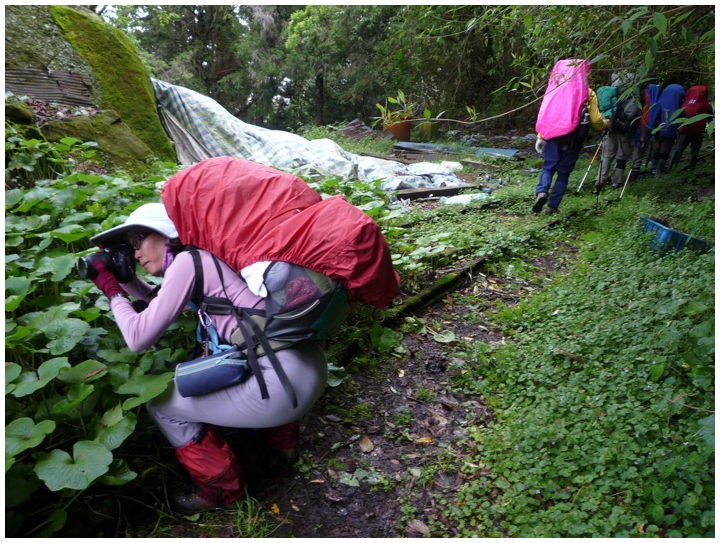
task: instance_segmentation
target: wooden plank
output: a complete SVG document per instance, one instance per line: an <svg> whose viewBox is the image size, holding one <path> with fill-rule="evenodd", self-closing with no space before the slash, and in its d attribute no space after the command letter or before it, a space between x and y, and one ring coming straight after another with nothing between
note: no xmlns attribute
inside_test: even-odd
<svg viewBox="0 0 720 543"><path fill-rule="evenodd" d="M451 196L456 195L461 191L459 190L478 188L480 185L472 184L466 184L468 185L449 187L426 187L415 189L408 189L397 191L397 197L407 200L412 200L434 196Z"/></svg>
<svg viewBox="0 0 720 543"><path fill-rule="evenodd" d="M485 163L474 159L469 158L465 158L458 161L465 166L473 168L484 170L495 171L499 170L499 166Z"/></svg>

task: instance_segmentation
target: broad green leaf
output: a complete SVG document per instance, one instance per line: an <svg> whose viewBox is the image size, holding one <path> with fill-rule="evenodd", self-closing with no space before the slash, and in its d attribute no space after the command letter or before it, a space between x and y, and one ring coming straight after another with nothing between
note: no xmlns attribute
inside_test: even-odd
<svg viewBox="0 0 720 543"><path fill-rule="evenodd" d="M5 218L5 230L6 234L10 232L17 232L22 234L36 230L44 226L52 218L48 215L34 215L30 216L9 216Z"/></svg>
<svg viewBox="0 0 720 543"><path fill-rule="evenodd" d="M664 509L661 505L657 504L653 504L648 506L646 510L647 513L652 520L655 521L659 520L664 514Z"/></svg>
<svg viewBox="0 0 720 543"><path fill-rule="evenodd" d="M336 387L340 385L347 376L345 368L335 366L331 364L328 364L328 385L331 387Z"/></svg>
<svg viewBox="0 0 720 543"><path fill-rule="evenodd" d="M115 390L119 394L130 394L136 396L126 400L123 404L123 409L127 411L134 408L163 393L167 389L168 383L173 379L173 373L168 372L160 375L142 375L134 378L129 381Z"/></svg>
<svg viewBox="0 0 720 543"><path fill-rule="evenodd" d="M38 445L43 441L47 434L51 433L55 430L56 424L50 420L44 420L36 425L32 419L26 417L22 417L11 422L5 429L5 452L12 455L16 455L27 449L32 448Z"/></svg>
<svg viewBox="0 0 720 543"><path fill-rule="evenodd" d="M65 509L59 508L61 509L56 509L48 516L48 523L38 534L38 538L48 538L55 532L61 529L65 524L67 520L67 513Z"/></svg>
<svg viewBox="0 0 720 543"><path fill-rule="evenodd" d="M35 330L44 331L53 326L57 326L63 322L67 318L68 312L57 306L55 306L28 321L29 326Z"/></svg>
<svg viewBox="0 0 720 543"><path fill-rule="evenodd" d="M13 189L11 190L6 190L4 194L5 200L5 208L8 209L13 207L21 201L23 196L23 193L21 189Z"/></svg>
<svg viewBox="0 0 720 543"><path fill-rule="evenodd" d="M76 213L72 213L68 215L61 221L60 226L65 226L71 224L75 224L84 222L86 220L94 217L93 213L89 212L78 212ZM90 225L87 226L90 227Z"/></svg>
<svg viewBox="0 0 720 543"><path fill-rule="evenodd" d="M699 420L697 422L700 426L698 433L704 440L706 444L712 446L714 450L714 446L715 442L714 438L715 418L715 414L709 416Z"/></svg>
<svg viewBox="0 0 720 543"><path fill-rule="evenodd" d="M5 282L5 290L10 292L12 294L24 294L29 292L32 282L29 278L25 277L8 277Z"/></svg>
<svg viewBox="0 0 720 543"><path fill-rule="evenodd" d="M658 381L663 374L665 369L665 365L664 363L660 363L653 366L651 370L651 380L654 381Z"/></svg>
<svg viewBox="0 0 720 543"><path fill-rule="evenodd" d="M695 326L690 330L690 335L694 337L701 338L712 336L713 330L714 329L713 322L706 320Z"/></svg>
<svg viewBox="0 0 720 543"><path fill-rule="evenodd" d="M17 387L11 392L14 397L19 398L28 395L37 390L43 387L56 377L62 368L70 367L66 357L58 357L46 361L39 367L37 373L33 371L23 372L15 383Z"/></svg>
<svg viewBox="0 0 720 543"><path fill-rule="evenodd" d="M102 444L92 441L81 441L74 444L72 457L66 452L59 449L54 449L48 454L42 453L38 454L39 459L34 468L37 475L47 486L52 492L66 488L81 490L87 488L94 480L106 473L113 459L112 453Z"/></svg>
<svg viewBox="0 0 720 543"><path fill-rule="evenodd" d="M119 350L114 350L102 349L98 351L97 355L108 362L123 363L133 363L137 359L138 355L126 347Z"/></svg>
<svg viewBox="0 0 720 543"><path fill-rule="evenodd" d="M24 194L22 203L17 210L24 213L28 211L38 203L50 197L55 189L44 187L35 187Z"/></svg>
<svg viewBox="0 0 720 543"><path fill-rule="evenodd" d="M440 343L449 343L457 339L455 333L452 331L444 331L434 335L434 340Z"/></svg>
<svg viewBox="0 0 720 543"><path fill-rule="evenodd" d="M54 282L59 282L69 275L73 269L78 259L72 254L66 254L61 256L53 258L49 257L43 257L38 263L36 270L36 274L39 276L46 273L52 273L51 280Z"/></svg>
<svg viewBox="0 0 720 543"><path fill-rule="evenodd" d="M653 15L653 24L658 30L661 34L665 35L667 31L667 20L664 14L660 12L655 12Z"/></svg>
<svg viewBox="0 0 720 543"><path fill-rule="evenodd" d="M56 403L51 410L51 414L58 414L69 410L79 406L94 390L94 385L91 385L83 383L74 383L70 388L65 398Z"/></svg>
<svg viewBox="0 0 720 543"><path fill-rule="evenodd" d="M5 507L13 507L27 501L35 491L41 484L33 470L33 466L28 464L20 463L22 464L16 464L8 471L6 471L5 480Z"/></svg>
<svg viewBox="0 0 720 543"><path fill-rule="evenodd" d="M5 379L6 395L9 391L7 389L10 384L20 375L22 371L22 367L20 365L13 363L5 363Z"/></svg>
<svg viewBox="0 0 720 543"><path fill-rule="evenodd" d="M5 455L5 472L7 473L10 468L14 465L15 461L15 457L12 455L6 452Z"/></svg>
<svg viewBox="0 0 720 543"><path fill-rule="evenodd" d="M28 335L32 333L32 329L26 326L22 326L15 329L14 333L10 335L5 337L5 347L9 349L13 348L16 342L18 342Z"/></svg>
<svg viewBox="0 0 720 543"><path fill-rule="evenodd" d="M87 360L68 369L62 370L57 377L60 381L75 383L80 382L89 382L99 378L106 374L107 366L94 360Z"/></svg>
<svg viewBox="0 0 720 543"><path fill-rule="evenodd" d="M5 300L5 311L11 312L15 311L29 294L36 289L33 288L31 291L22 293L23 294L8 296Z"/></svg>
<svg viewBox="0 0 720 543"><path fill-rule="evenodd" d="M20 235L13 235L11 236L6 238L6 242L5 243L6 247L17 247L21 245L24 241L24 237Z"/></svg>
<svg viewBox="0 0 720 543"><path fill-rule="evenodd" d="M59 238L64 242L68 244L91 235L91 231L88 229L76 224L71 224L55 229L50 232L51 237ZM73 261L77 260L73 255Z"/></svg>
<svg viewBox="0 0 720 543"><path fill-rule="evenodd" d="M109 469L108 473L104 475L100 478L100 482L109 485L123 485L133 480L137 477L137 473L133 472L129 467L127 463L124 459L114 459Z"/></svg>
<svg viewBox="0 0 720 543"><path fill-rule="evenodd" d="M47 345L53 355L61 354L69 351L77 345L83 337L86 331L90 329L90 325L86 322L72 318L67 319L59 326L46 330L46 336L51 340Z"/></svg>
<svg viewBox="0 0 720 543"><path fill-rule="evenodd" d="M359 487L359 481L354 476L354 475L346 472L342 472L339 477L339 482L352 487Z"/></svg>
<svg viewBox="0 0 720 543"><path fill-rule="evenodd" d="M136 417L134 413L128 413L126 416L121 418L120 421L108 426L101 424L97 432L94 440L99 442L106 446L111 451L119 447L124 442L126 438L130 436L135 428L137 421Z"/></svg>
<svg viewBox="0 0 720 543"><path fill-rule="evenodd" d="M124 413L121 404L119 404L114 407L108 410L104 413L100 423L102 426L106 428L114 425L121 421L123 418Z"/></svg>
<svg viewBox="0 0 720 543"><path fill-rule="evenodd" d="M685 314L689 316L700 314L704 312L708 309L708 306L701 301L693 300L688 303L685 307Z"/></svg>

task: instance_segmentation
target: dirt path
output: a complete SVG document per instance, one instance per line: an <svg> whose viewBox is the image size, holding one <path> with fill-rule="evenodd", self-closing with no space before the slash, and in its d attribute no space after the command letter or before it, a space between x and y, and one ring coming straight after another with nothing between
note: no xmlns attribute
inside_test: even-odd
<svg viewBox="0 0 720 543"><path fill-rule="evenodd" d="M360 368L349 372L352 384L342 392L326 394L302 421L302 460L293 467L282 467L270 460L267 451L253 449L257 441L247 434L230 437L247 467L251 495L258 499L264 511L279 507L278 520L286 519L272 536L305 537L387 537L455 535L437 502L442 498L452 503L459 484L487 473L473 454L472 428L491 424L493 416L481 399L452 389L449 377L467 361L456 353L476 341L492 345L506 340L482 315L493 310L497 299L509 304L517 303L519 289L539 289L544 278L563 265L572 248L563 244L558 250L529 262L537 269L534 279L512 281L492 275L468 278L460 288L414 316L442 331L441 337L431 332L404 334L403 346L408 355L386 358L380 363L362 359L348 366ZM202 535L202 528L184 523L174 528L175 535ZM471 307L454 301L470 293L483 301L483 308ZM341 418L332 412L352 413ZM465 464L473 469L461 470Z"/></svg>

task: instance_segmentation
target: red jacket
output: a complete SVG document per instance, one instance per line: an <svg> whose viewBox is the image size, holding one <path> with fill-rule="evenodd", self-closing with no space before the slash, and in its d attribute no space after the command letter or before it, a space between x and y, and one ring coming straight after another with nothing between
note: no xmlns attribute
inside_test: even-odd
<svg viewBox="0 0 720 543"><path fill-rule="evenodd" d="M275 260L293 263L309 268L341 282L356 300L377 307L386 307L399 292L400 285L399 276L393 268L389 248L377 224L366 214L338 195L324 200L301 179L291 174L252 162L231 157L217 157L203 161L175 174L165 183L161 196L170 218L175 225L182 243L196 246L215 254L237 272L247 266L260 261Z"/></svg>

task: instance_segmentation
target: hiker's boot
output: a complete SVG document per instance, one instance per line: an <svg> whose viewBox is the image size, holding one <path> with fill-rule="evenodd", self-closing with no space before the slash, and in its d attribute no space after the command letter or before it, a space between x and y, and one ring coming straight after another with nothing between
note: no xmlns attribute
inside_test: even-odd
<svg viewBox="0 0 720 543"><path fill-rule="evenodd" d="M271 428L265 430L265 435L269 445L279 460L284 463L291 464L295 462L299 457L299 433L300 425L299 420L279 427Z"/></svg>
<svg viewBox="0 0 720 543"><path fill-rule="evenodd" d="M629 181L630 183L634 182L639 178L641 174L640 170L633 169L630 174Z"/></svg>
<svg viewBox="0 0 720 543"><path fill-rule="evenodd" d="M546 208L545 213L549 215L556 214L558 214L560 209L552 207L548 205Z"/></svg>
<svg viewBox="0 0 720 543"><path fill-rule="evenodd" d="M246 483L242 467L231 448L219 432L211 426L205 424L201 430L191 441L175 450L177 458L188 471L193 481L194 485L187 485L174 489L169 498L171 507L178 512L185 514L194 514L207 511L225 509L237 509L236 501L244 495Z"/></svg>
<svg viewBox="0 0 720 543"><path fill-rule="evenodd" d="M536 199L532 207L532 211L535 213L539 213L548 200L548 196L546 192L541 192L537 194Z"/></svg>

